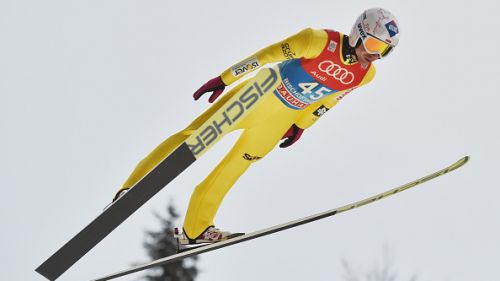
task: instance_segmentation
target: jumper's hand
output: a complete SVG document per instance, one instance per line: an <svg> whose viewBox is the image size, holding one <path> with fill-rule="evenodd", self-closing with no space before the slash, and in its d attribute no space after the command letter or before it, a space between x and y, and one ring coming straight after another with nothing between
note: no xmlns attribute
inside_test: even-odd
<svg viewBox="0 0 500 281"><path fill-rule="evenodd" d="M301 136L304 130L293 124L285 134L282 138L282 139L286 139L279 145L281 148L285 148L290 146L296 142Z"/></svg>
<svg viewBox="0 0 500 281"><path fill-rule="evenodd" d="M208 92L213 92L208 101L212 103L221 95L224 90L226 85L225 85L220 76L217 77L212 79L207 82L196 91L193 96L195 100L197 100L203 95Z"/></svg>

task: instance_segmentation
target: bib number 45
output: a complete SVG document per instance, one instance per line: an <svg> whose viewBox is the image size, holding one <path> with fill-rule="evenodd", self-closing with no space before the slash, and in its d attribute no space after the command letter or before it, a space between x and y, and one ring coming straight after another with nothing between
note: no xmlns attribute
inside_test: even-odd
<svg viewBox="0 0 500 281"><path fill-rule="evenodd" d="M318 100L332 92L333 91L323 86L319 87L317 86L320 86L320 83L316 82L302 82L304 83L299 83L298 85L302 90L302 94L306 95L309 98L313 100Z"/></svg>

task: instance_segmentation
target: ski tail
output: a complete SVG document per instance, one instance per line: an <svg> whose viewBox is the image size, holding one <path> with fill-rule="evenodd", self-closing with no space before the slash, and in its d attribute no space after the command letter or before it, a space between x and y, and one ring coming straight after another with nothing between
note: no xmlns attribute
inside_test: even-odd
<svg viewBox="0 0 500 281"><path fill-rule="evenodd" d="M34 270L49 280L54 281L117 227L153 196L196 160L186 144L183 144L159 164L154 170L163 172L149 173L123 196L103 212L89 224L38 267Z"/></svg>

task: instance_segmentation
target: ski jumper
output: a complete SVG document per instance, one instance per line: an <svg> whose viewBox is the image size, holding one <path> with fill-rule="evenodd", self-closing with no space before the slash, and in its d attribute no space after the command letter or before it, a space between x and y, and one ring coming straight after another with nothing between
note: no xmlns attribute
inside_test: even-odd
<svg viewBox="0 0 500 281"><path fill-rule="evenodd" d="M287 130L294 124L303 129L308 128L347 94L354 89L371 81L375 74L375 68L371 63L364 67L345 52L348 47L348 36L332 30L317 30L308 28L282 41L268 46L226 70L220 76L226 85L232 84L247 74L269 63L281 62L273 67L279 74L278 88L268 90L262 97L262 101L243 119L235 129L242 129L241 135L232 148L218 165L195 189L191 197L184 223L184 232L192 239L196 238L209 227L214 225L213 220L224 197L237 180L252 163L262 158L275 147ZM244 86L253 82L251 78L240 83L230 90L186 128L168 138L139 163L121 189L129 188L155 167L163 159L167 156Z"/></svg>

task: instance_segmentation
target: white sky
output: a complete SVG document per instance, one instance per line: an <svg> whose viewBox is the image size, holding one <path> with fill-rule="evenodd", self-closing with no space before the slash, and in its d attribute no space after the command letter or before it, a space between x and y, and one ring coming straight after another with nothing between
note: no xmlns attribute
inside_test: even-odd
<svg viewBox="0 0 500 281"><path fill-rule="evenodd" d="M391 248L395 268L403 280L416 273L420 280L480 281L497 280L500 255L500 212L495 204L500 195L497 176L499 150L498 75L498 1L261 1L161 1L44 1L4 0L0 2L0 174L2 194L0 208L0 276L13 280L45 280L33 270L72 236L99 214L139 160L162 140L183 127L207 107L206 98L195 103L191 97L194 90L232 64L263 47L307 27L330 28L348 33L356 17L366 8L380 6L391 10L400 19L401 43L390 57L376 63L378 72L372 83L348 96L303 135L301 140L286 151L278 148L252 167L231 190L217 217L218 226L227 230L248 232L337 207L399 185L445 166L468 154L472 162L456 172L386 200L329 219L201 256L199 281L220 280L342 280L342 256L366 270L382 256L384 244ZM179 210L184 213L192 190L221 158L238 135L231 134L160 193L68 271L59 280L86 280L111 273L147 259L142 244L145 231L159 228L152 211L161 212L172 197ZM139 273L118 280L135 280Z"/></svg>

